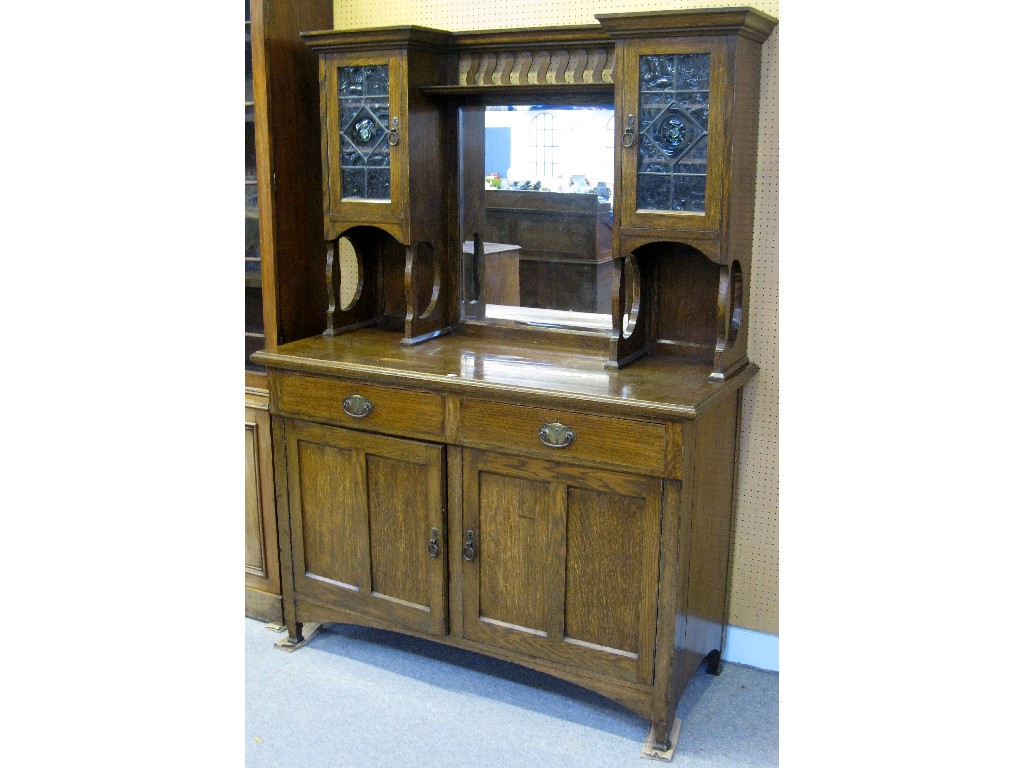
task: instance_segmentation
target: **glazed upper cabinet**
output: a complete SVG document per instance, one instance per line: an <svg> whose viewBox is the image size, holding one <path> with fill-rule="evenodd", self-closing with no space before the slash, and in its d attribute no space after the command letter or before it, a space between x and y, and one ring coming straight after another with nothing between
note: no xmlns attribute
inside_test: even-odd
<svg viewBox="0 0 1024 768"><path fill-rule="evenodd" d="M321 64L326 111L324 123L326 156L325 200L330 224L343 226L347 219L394 227L399 237L408 216L406 187L408 182L408 139L401 141L407 127L405 72L401 55L394 53L390 55L370 54L335 54L324 57Z"/></svg>
<svg viewBox="0 0 1024 768"><path fill-rule="evenodd" d="M443 71L442 56L444 36L417 28L393 28L368 35L337 31L304 34L305 41L320 57L321 115L325 227L325 240L332 241L352 226L373 225L387 232L405 246L423 240L438 246L441 211L441 175L438 167L442 138L441 112L418 93L419 86L439 83Z"/></svg>
<svg viewBox="0 0 1024 768"><path fill-rule="evenodd" d="M643 684L652 683L656 610L658 545L661 510L661 480L468 449L464 454L462 571L465 638Z"/></svg>
<svg viewBox="0 0 1024 768"><path fill-rule="evenodd" d="M287 427L288 485L295 598L318 605L331 606L424 633L440 635L445 632L446 602L443 533L444 528L442 470L445 449L438 445L381 436L307 422L289 421Z"/></svg>
<svg viewBox="0 0 1024 768"><path fill-rule="evenodd" d="M321 129L322 133L324 238L327 244L326 278L329 300L325 333L333 335L364 324L403 329L405 344L415 344L450 330L446 263L444 153L446 147L441 108L424 97L419 88L442 81L446 34L414 26L355 32L331 31L304 34L304 39L319 58ZM347 279L356 287L347 295L339 295L345 253L357 253L358 259Z"/></svg>
<svg viewBox="0 0 1024 768"><path fill-rule="evenodd" d="M721 381L747 365L746 350L754 210L761 45L776 26L776 20L749 7L718 10L597 15L603 29L614 41L619 75L616 80L617 162L616 248L620 258L613 296L614 336L609 357L612 365L621 365L651 352L676 353L711 365L711 380ZM672 296L669 302L654 300L655 293Z"/></svg>
<svg viewBox="0 0 1024 768"><path fill-rule="evenodd" d="M639 17L634 14L603 14L596 16L609 36L615 40L618 75L616 82L617 146L621 176L620 227L637 228L721 235L727 231L732 215L749 217L744 196L753 179L756 162L757 97L761 45L774 28L776 20L746 7L710 12L655 12Z"/></svg>
<svg viewBox="0 0 1024 768"><path fill-rule="evenodd" d="M665 41L631 40L622 46L622 103L619 109L622 183L621 224L626 227L654 227L704 231L718 230L722 216L722 191L725 150L723 115L725 111L724 64L726 53L722 40L696 39Z"/></svg>

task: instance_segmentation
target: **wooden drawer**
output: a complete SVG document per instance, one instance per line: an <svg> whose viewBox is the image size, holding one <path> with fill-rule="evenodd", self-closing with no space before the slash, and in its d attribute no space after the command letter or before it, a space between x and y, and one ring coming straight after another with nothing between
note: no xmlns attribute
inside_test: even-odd
<svg viewBox="0 0 1024 768"><path fill-rule="evenodd" d="M578 463L590 463L660 475L673 475L672 468L679 462L669 460L670 442L665 424L566 411L512 405L461 398L456 441L462 445L522 453ZM540 435L541 428L555 422L572 429L575 439L566 447L551 447L543 442ZM558 434L552 429L547 436L557 443Z"/></svg>
<svg viewBox="0 0 1024 768"><path fill-rule="evenodd" d="M342 380L286 373L271 373L270 384L273 414L386 434L439 441L444 440L444 399L440 394L369 385ZM353 415L346 411L345 400L359 396L369 402L371 407L364 416ZM358 401L349 400L349 410L358 413Z"/></svg>

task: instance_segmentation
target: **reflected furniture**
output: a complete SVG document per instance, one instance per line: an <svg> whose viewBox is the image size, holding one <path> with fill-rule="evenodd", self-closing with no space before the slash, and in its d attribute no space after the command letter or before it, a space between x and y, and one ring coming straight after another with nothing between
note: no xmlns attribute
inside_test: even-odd
<svg viewBox="0 0 1024 768"><path fill-rule="evenodd" d="M601 15L593 26L453 33L412 27L316 32L303 36L320 63L325 316L317 333L252 355L268 370L284 613L290 644L299 645L306 623L348 622L399 631L518 663L594 690L649 718L654 749L667 750L682 689L701 667L719 673L726 618L743 387L758 371L746 356L760 50L776 21L752 9ZM584 206L588 261L609 264L595 282L594 313L556 306L490 311L488 244L516 245L522 266L535 246L491 236L482 174L483 114L489 104L615 104L615 174L610 226L603 232L592 200L561 201ZM520 265L519 297L553 287L551 277L536 280ZM558 252L565 225L550 229L550 252Z"/></svg>
<svg viewBox="0 0 1024 768"><path fill-rule="evenodd" d="M492 190L484 192L485 230L487 239L519 245L519 306L597 313L611 313L611 206L593 194L564 193L532 191ZM504 303L489 297L489 302Z"/></svg>
<svg viewBox="0 0 1024 768"><path fill-rule="evenodd" d="M520 303L520 246L515 244L484 242L481 245L485 263L486 284L483 290L488 302L499 305L519 307ZM468 241L463 244L463 254L474 255L474 242Z"/></svg>

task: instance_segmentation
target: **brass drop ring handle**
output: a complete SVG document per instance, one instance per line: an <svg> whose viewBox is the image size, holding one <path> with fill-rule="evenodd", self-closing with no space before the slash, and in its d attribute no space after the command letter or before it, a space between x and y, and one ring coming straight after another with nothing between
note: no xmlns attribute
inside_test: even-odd
<svg viewBox="0 0 1024 768"><path fill-rule="evenodd" d="M429 555L434 558L438 558L439 552L438 530L435 526L432 530L432 537L428 545L427 550Z"/></svg>
<svg viewBox="0 0 1024 768"><path fill-rule="evenodd" d="M471 529L466 531L466 542L463 548L463 558L467 561L473 561L476 557L475 540L474 542L475 531Z"/></svg>
<svg viewBox="0 0 1024 768"><path fill-rule="evenodd" d="M388 142L390 146L396 146L399 142L399 135L398 131L399 125L399 117L393 115L391 122L391 129L388 134Z"/></svg>
<svg viewBox="0 0 1024 768"><path fill-rule="evenodd" d="M635 141L635 123L636 117L632 114L628 114L626 117L626 127L622 136L622 143L623 147L628 148L632 147Z"/></svg>
<svg viewBox="0 0 1024 768"><path fill-rule="evenodd" d="M345 398L342 404L342 408L345 413L355 418L365 418L371 411L373 406L370 400L358 394L354 394Z"/></svg>
<svg viewBox="0 0 1024 768"><path fill-rule="evenodd" d="M553 422L542 426L539 431L539 436L542 443L547 446L554 448L565 448L571 445L576 439L576 434L573 429L558 422Z"/></svg>

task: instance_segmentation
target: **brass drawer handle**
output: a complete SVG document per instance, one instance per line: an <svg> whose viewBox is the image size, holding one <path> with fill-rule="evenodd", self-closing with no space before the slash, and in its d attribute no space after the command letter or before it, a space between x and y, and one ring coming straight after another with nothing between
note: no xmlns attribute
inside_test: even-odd
<svg viewBox="0 0 1024 768"><path fill-rule="evenodd" d="M539 436L542 443L547 446L554 448L565 448L571 445L576 439L576 434L573 429L558 422L553 422L542 426L539 431Z"/></svg>
<svg viewBox="0 0 1024 768"><path fill-rule="evenodd" d="M342 408L345 413L355 418L365 418L371 411L373 406L370 400L360 395L356 394L345 398L342 404Z"/></svg>
<svg viewBox="0 0 1024 768"><path fill-rule="evenodd" d="M467 561L473 561L476 557L476 542L474 541L475 531L471 529L466 531L466 542L463 548L463 558Z"/></svg>

